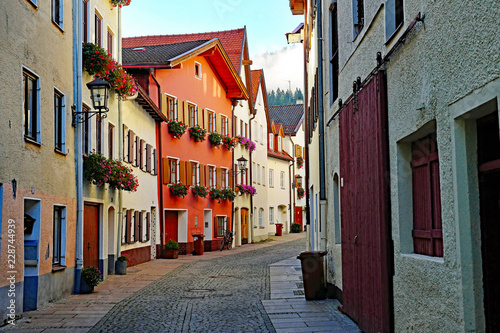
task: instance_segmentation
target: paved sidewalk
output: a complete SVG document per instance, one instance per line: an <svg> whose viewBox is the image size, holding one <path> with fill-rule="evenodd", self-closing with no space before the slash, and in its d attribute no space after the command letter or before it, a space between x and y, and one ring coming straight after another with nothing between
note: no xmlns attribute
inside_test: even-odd
<svg viewBox="0 0 500 333"><path fill-rule="evenodd" d="M300 260L293 257L270 265L270 279L271 299L262 301L263 306L268 314L277 333L314 332L333 332L337 333L356 332L361 332L356 324L348 317L340 312L337 307L341 304L336 300L307 301L305 300Z"/></svg>
<svg viewBox="0 0 500 333"><path fill-rule="evenodd" d="M271 237L274 241L258 244L249 244L229 250L208 252L201 256L186 255L174 260L163 259L150 261L127 269L127 275L112 275L105 281L95 288L94 293L86 295L73 295L49 304L43 308L35 311L25 312L22 319L16 322L15 328L11 325L0 327L0 332L13 330L36 333L63 332L80 333L87 332L103 318L116 304L132 295L153 282L182 265L196 261L208 260L269 247L296 240L305 238L305 233L284 235L280 237Z"/></svg>

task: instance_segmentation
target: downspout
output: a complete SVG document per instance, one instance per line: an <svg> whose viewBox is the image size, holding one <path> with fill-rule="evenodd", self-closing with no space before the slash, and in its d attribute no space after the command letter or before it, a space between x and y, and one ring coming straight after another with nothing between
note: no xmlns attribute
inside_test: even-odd
<svg viewBox="0 0 500 333"><path fill-rule="evenodd" d="M74 147L76 168L75 172L76 178L76 242L75 268L74 291L76 294L80 293L81 271L83 264L83 164L82 141L82 124L76 121L75 128L75 149ZM75 112L82 112L82 37L81 33L83 24L82 15L82 9L83 3L79 0L73 0L73 27L73 80L74 84L73 89Z"/></svg>
<svg viewBox="0 0 500 333"><path fill-rule="evenodd" d="M327 231L326 224L326 206L327 202L326 191L325 164L324 121L323 84L323 58L322 13L322 3L319 1L318 8L317 19L318 35L317 39L318 43L318 84L319 130L319 138L320 188L320 212L319 235L318 233L320 248L321 250L321 244L323 244L322 250L326 250L327 237L326 232ZM324 237L321 237L322 232L325 232ZM325 228L321 228L323 224L325 224Z"/></svg>
<svg viewBox="0 0 500 333"><path fill-rule="evenodd" d="M163 141L162 136L162 123L160 120L157 124L157 143L158 149L156 154L160 156L157 158L158 164L156 167L158 171L159 179L157 179L159 195L159 209L160 237L160 244L161 248L160 250L160 254L156 253L157 258L164 257L162 253L164 249L164 213L163 209L164 205L163 192L163 168L160 167L161 163L161 157L163 153L162 144ZM158 91L157 93L158 97L158 104L161 111L162 109L161 87L155 76L156 72L152 73L153 70L150 70L150 75L156 83Z"/></svg>
<svg viewBox="0 0 500 333"><path fill-rule="evenodd" d="M236 124L233 124L234 119L234 114L235 108L237 104L237 100L233 99L232 102L231 123L233 123L231 129L232 133L230 134L234 137ZM235 229L236 224L234 222L235 215L234 204L234 200L232 200L231 202L231 206L232 224L231 222L232 229ZM237 176L235 176L235 172L239 171L237 170L233 170L232 178L233 180L233 185L231 190L234 190L235 181L237 180ZM232 162L231 169L235 168L234 167L235 156L234 155L234 149L232 149ZM231 230L233 233L233 238L235 246L236 246L236 237L235 230Z"/></svg>
<svg viewBox="0 0 500 333"><path fill-rule="evenodd" d="M254 212L253 195L250 195L250 199L251 205L250 210L251 208L251 235L252 243L254 243ZM250 178L249 176L250 182L250 186L252 186L253 182L253 174L252 157L252 153L253 152L249 151L249 163L250 169L249 167ZM252 140L252 120L256 117L256 113L255 109L252 109L252 116L249 120L249 132L250 140ZM253 102L252 105L253 107Z"/></svg>
<svg viewBox="0 0 500 333"><path fill-rule="evenodd" d="M117 252L116 258L121 255L121 244L123 237L123 201L122 190L118 190L118 213ZM119 98L118 105L118 144L118 152L119 160L122 161L124 157L123 154L123 141L124 135L123 130L122 107L122 102ZM122 56L121 17L121 7L118 7L118 45L117 60L120 65L122 61Z"/></svg>
<svg viewBox="0 0 500 333"><path fill-rule="evenodd" d="M293 194L293 209L291 213L291 224L295 223L295 218L294 218L296 202L296 193L294 189ZM292 160L293 171L292 176L292 180L294 183L295 185L295 157L293 161ZM295 144L290 135L290 140L292 144L292 147L294 147L293 152L294 152L293 155L295 155Z"/></svg>
<svg viewBox="0 0 500 333"><path fill-rule="evenodd" d="M289 230L291 230L291 226L293 222L293 218L294 204L292 207L292 195L293 197L295 193L294 192L295 187L294 186L292 183L292 174L291 167L295 166L294 165L294 163L292 160L290 165L289 163L289 182L290 186L289 197L289 207L290 215Z"/></svg>
<svg viewBox="0 0 500 333"><path fill-rule="evenodd" d="M307 6L305 6L304 15L304 25L306 30L304 36L304 85L305 89L304 94L305 130L305 181L306 207L306 224L307 228L306 233L307 245L306 249L311 251L310 222L310 204L309 181L309 140L309 120L310 122L308 111L309 98L308 85L307 58L307 47L308 33L307 10Z"/></svg>

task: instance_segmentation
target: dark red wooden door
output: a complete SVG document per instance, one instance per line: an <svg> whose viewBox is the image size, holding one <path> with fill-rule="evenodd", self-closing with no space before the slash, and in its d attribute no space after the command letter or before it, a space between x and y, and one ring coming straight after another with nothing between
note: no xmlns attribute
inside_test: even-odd
<svg viewBox="0 0 500 333"><path fill-rule="evenodd" d="M389 187L387 155L388 150L384 80L383 72L378 72L347 106L340 112L340 171L343 182L341 189L341 222L343 285L343 308L358 324L364 332L390 332L392 328L392 254L390 243L390 216L388 200Z"/></svg>
<svg viewBox="0 0 500 333"><path fill-rule="evenodd" d="M302 211L302 207L295 207L295 223L296 223L300 224L301 228L302 231L303 229L303 224Z"/></svg>
<svg viewBox="0 0 500 333"><path fill-rule="evenodd" d="M165 241L167 242L171 239L177 242L178 242L178 215L177 211L165 211Z"/></svg>
<svg viewBox="0 0 500 333"><path fill-rule="evenodd" d="M84 232L83 255L83 263L84 267L92 266L95 267L99 267L99 206L86 204L84 207Z"/></svg>

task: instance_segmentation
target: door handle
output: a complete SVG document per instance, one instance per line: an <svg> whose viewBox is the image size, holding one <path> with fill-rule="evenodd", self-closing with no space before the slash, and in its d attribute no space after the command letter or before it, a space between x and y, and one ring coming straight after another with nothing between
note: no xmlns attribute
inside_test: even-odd
<svg viewBox="0 0 500 333"><path fill-rule="evenodd" d="M88 245L88 249L92 248L91 247L89 242Z"/></svg>
<svg viewBox="0 0 500 333"><path fill-rule="evenodd" d="M358 237L358 236L357 234L354 238L354 244L357 245Z"/></svg>

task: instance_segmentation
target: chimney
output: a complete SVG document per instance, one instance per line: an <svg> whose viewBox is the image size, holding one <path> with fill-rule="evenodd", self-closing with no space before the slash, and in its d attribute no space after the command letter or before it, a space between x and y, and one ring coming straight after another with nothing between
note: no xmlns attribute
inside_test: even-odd
<svg viewBox="0 0 500 333"><path fill-rule="evenodd" d="M296 101L296 104L299 105L299 104L302 105L303 103L303 99L300 97L298 97Z"/></svg>

